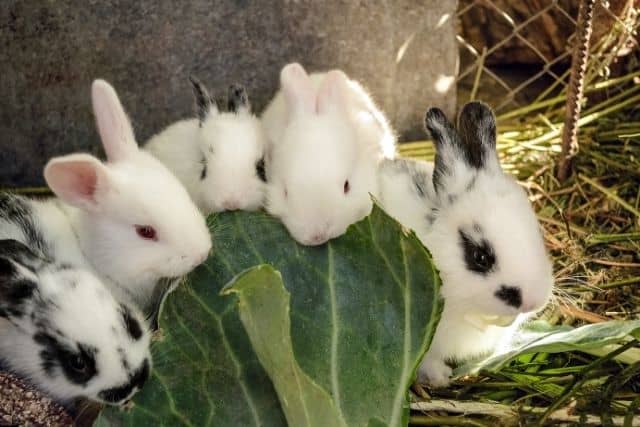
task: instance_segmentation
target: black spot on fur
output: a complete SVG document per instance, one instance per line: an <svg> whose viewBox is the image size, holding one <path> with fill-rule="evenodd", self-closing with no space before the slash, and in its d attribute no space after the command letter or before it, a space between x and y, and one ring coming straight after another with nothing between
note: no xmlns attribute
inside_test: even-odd
<svg viewBox="0 0 640 427"><path fill-rule="evenodd" d="M207 175L207 165L205 160L203 158L202 165L202 170L200 175L200 179L201 181L205 179Z"/></svg>
<svg viewBox="0 0 640 427"><path fill-rule="evenodd" d="M61 342L55 337L45 332L40 332L34 335L34 339L42 348L40 353L42 368L49 376L53 376L57 367L71 383L80 385L84 385L94 377L97 373L95 357L97 353L97 348L85 344L77 343L77 349L69 346Z"/></svg>
<svg viewBox="0 0 640 427"><path fill-rule="evenodd" d="M49 250L42 233L35 224L33 216L34 214L28 200L20 196L14 195L7 193L0 193L0 219L17 225L23 233L26 239L25 245L40 252L45 256L49 256Z"/></svg>
<svg viewBox="0 0 640 427"><path fill-rule="evenodd" d="M0 240L0 317L22 317L24 313L26 301L30 299L36 291L37 287L37 283L23 274L18 268L21 267L32 272L37 268L44 263L44 260L23 244L13 239Z"/></svg>
<svg viewBox="0 0 640 427"><path fill-rule="evenodd" d="M149 377L150 369L149 362L146 358L142 366L137 372L132 375L127 383L120 386L101 391L98 396L105 401L111 403L118 403L129 397L134 390L134 388L141 389Z"/></svg>
<svg viewBox="0 0 640 427"><path fill-rule="evenodd" d="M478 242L461 230L459 230L460 243L464 254L465 263L468 270L485 275L494 270L496 263L495 253L491 245L486 239L482 239Z"/></svg>
<svg viewBox="0 0 640 427"><path fill-rule="evenodd" d="M193 93L195 98L196 112L200 122L200 127L205 119L211 108L214 104L206 88L196 77L192 75L189 79L192 85Z"/></svg>
<svg viewBox="0 0 640 427"><path fill-rule="evenodd" d="M520 288L511 286L501 285L499 290L495 292L495 296L499 299L505 302L506 304L515 308L519 308L522 304L522 297Z"/></svg>
<svg viewBox="0 0 640 427"><path fill-rule="evenodd" d="M262 158L256 162L256 173L259 178L262 182L267 182L266 175L264 158Z"/></svg>
<svg viewBox="0 0 640 427"><path fill-rule="evenodd" d="M142 336L142 329L139 322L133 316L129 308L124 305L120 305L120 311L123 318L124 325L127 331L131 338L135 340L139 340Z"/></svg>
<svg viewBox="0 0 640 427"><path fill-rule="evenodd" d="M237 84L232 84L228 90L228 111L236 113L241 109L246 109L248 112L250 109L250 105L248 95L243 85Z"/></svg>
<svg viewBox="0 0 640 427"><path fill-rule="evenodd" d="M0 317L11 318L21 318L25 313L25 304L33 295L37 287L37 284L26 279L22 279L7 281L3 280L0 273Z"/></svg>

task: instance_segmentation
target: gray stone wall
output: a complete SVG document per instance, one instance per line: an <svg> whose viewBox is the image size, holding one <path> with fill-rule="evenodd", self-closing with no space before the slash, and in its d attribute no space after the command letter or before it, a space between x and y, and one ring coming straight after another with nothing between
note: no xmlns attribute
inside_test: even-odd
<svg viewBox="0 0 640 427"><path fill-rule="evenodd" d="M223 94L230 83L237 82L247 85L255 110L261 111L277 88L279 70L286 62L299 61L310 71L339 67L367 86L380 106L385 110L403 140L422 138L422 116L427 106L436 105L452 113L455 107L455 85L446 86L446 77L455 75L457 63L454 19L457 0L363 0L359 1L261 0L210 1L96 0L3 0L0 15L0 187L43 185L41 168L49 157L80 150L101 153L90 108L90 82L97 77L105 78L114 85L132 119L139 141L143 142L155 132L175 120L191 115L193 103L187 77L193 72L216 94Z"/></svg>

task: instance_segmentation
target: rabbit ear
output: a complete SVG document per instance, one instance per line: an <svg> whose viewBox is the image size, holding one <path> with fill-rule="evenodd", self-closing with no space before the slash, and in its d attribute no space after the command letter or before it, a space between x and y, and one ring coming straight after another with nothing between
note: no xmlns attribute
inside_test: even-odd
<svg viewBox="0 0 640 427"><path fill-rule="evenodd" d="M228 90L228 110L234 113L251 112L251 107L246 89L242 85L238 84L232 84Z"/></svg>
<svg viewBox="0 0 640 427"><path fill-rule="evenodd" d="M217 113L218 111L215 101L212 100L205 85L200 82L195 76L191 75L189 79L191 83L195 100L195 109L201 125L203 123L209 113Z"/></svg>
<svg viewBox="0 0 640 427"><path fill-rule="evenodd" d="M103 80L94 80L92 87L92 97L93 107L98 129L107 158L110 161L116 162L125 159L138 150L137 145L131 124L127 116L113 87Z"/></svg>
<svg viewBox="0 0 640 427"><path fill-rule="evenodd" d="M432 179L436 193L445 193L450 185L450 180L455 179L456 172L461 168L465 169L460 137L450 121L446 117L442 110L436 108L432 108L427 111L425 118L425 128L431 135L434 141L436 149L434 170Z"/></svg>
<svg viewBox="0 0 640 427"><path fill-rule="evenodd" d="M73 154L51 159L44 168L44 176L47 183L53 192L63 201L78 208L92 212L99 211L101 204L101 197L110 190L111 184L109 177L109 170L98 159L86 154Z"/></svg>
<svg viewBox="0 0 640 427"><path fill-rule="evenodd" d="M316 109L318 113L325 113L332 110L343 111L346 109L348 98L348 79L345 73L339 70L333 70L328 72L318 90Z"/></svg>
<svg viewBox="0 0 640 427"><path fill-rule="evenodd" d="M24 312L24 305L32 296L37 286L33 265L41 259L25 245L13 239L7 239L5 240L0 240L0 317L10 318L21 317Z"/></svg>
<svg viewBox="0 0 640 427"><path fill-rule="evenodd" d="M290 112L302 112L311 113L315 112L316 96L314 88L311 80L302 66L296 62L285 66L282 70L280 76L281 86Z"/></svg>
<svg viewBox="0 0 640 427"><path fill-rule="evenodd" d="M490 107L483 103L479 102L470 102L463 107L458 118L458 129L468 163L473 167L477 169L491 169L499 166L499 162L496 149L496 123L494 114Z"/></svg>

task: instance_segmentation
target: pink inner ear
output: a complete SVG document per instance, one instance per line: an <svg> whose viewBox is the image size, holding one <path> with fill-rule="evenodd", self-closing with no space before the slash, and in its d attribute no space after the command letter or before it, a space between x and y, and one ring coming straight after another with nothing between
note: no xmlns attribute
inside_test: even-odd
<svg viewBox="0 0 640 427"><path fill-rule="evenodd" d="M348 98L347 93L347 76L341 71L337 70L329 71L320 85L316 102L316 112L321 113L325 113L332 109L339 111L342 111L346 109L346 103Z"/></svg>
<svg viewBox="0 0 640 427"><path fill-rule="evenodd" d="M294 63L286 65L282 70L280 78L281 80L281 86L287 103L292 110L300 112L314 112L315 108L316 96L314 88L310 78L304 69L300 64Z"/></svg>
<svg viewBox="0 0 640 427"><path fill-rule="evenodd" d="M97 161L75 160L52 160L45 169L45 178L53 192L57 195L64 201L75 206L85 208L93 207L97 204L96 197L95 199L98 183Z"/></svg>

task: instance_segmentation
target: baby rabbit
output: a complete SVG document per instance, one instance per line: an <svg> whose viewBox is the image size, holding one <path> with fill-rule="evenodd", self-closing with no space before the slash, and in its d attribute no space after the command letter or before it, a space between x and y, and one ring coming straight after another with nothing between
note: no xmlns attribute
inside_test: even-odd
<svg viewBox="0 0 640 427"><path fill-rule="evenodd" d="M149 349L150 335L141 314L137 309L115 301L107 288L89 271L46 259L22 243L12 239L0 240L0 363L51 395L55 399L66 402L78 397L85 397L101 403L119 405L131 398L143 385L149 376L151 361Z"/></svg>
<svg viewBox="0 0 640 427"><path fill-rule="evenodd" d="M144 310L154 305L150 300L157 282L163 278L182 276L205 260L211 248L211 238L203 216L192 201L184 188L169 170L150 154L138 148L131 125L113 88L106 81L96 80L92 86L92 100L98 128L107 157L106 164L89 154L72 154L51 159L44 168L44 177L49 186L62 202L51 201L49 206L35 209L61 209L71 225L72 233L79 240L80 250L89 263L105 281L112 284L119 298L131 298ZM47 225L48 238L52 241L60 225L42 216L41 221Z"/></svg>
<svg viewBox="0 0 640 427"><path fill-rule="evenodd" d="M436 148L435 164L409 160L386 161L380 168L381 203L388 213L413 230L431 252L442 279L442 294L445 300L441 319L430 348L426 354L419 369L419 380L428 380L434 386L448 385L452 371L447 362L460 361L492 351L509 330L506 326L523 319L523 314L537 311L545 305L550 297L553 283L552 268L546 252L538 223L525 193L514 180L502 170L497 156L495 117L489 107L479 102L473 102L464 106L459 116L457 131L440 109L432 108L426 114L426 127L434 139Z"/></svg>
<svg viewBox="0 0 640 427"><path fill-rule="evenodd" d="M228 95L228 112L220 111L204 85L191 76L196 103L197 119L181 120L171 125L150 139L144 148L167 166L183 184L198 207L205 213L217 212L227 210L256 210L262 207L265 177L263 167L264 135L260 120L252 114L248 96L244 88L239 85L230 85Z"/></svg>
<svg viewBox="0 0 640 427"><path fill-rule="evenodd" d="M348 226L369 214L372 207L370 195L378 192L376 172L379 161L386 157L393 157L395 152L395 138L385 117L362 87L338 69L309 76L299 63L285 65L280 74L281 88L263 114L262 120L267 136L266 164L267 184L265 205L268 212L281 219L295 240L305 245L319 245L344 233Z"/></svg>

